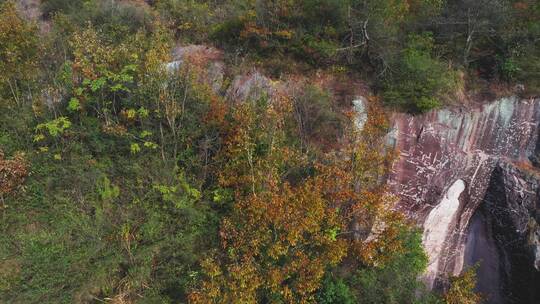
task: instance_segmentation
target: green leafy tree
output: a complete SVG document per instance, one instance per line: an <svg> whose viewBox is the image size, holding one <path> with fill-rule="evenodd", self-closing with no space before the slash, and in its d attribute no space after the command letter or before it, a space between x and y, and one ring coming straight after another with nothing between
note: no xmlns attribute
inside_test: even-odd
<svg viewBox="0 0 540 304"><path fill-rule="evenodd" d="M395 71L388 76L384 81L382 94L386 103L411 112L424 112L439 107L443 104L443 98L452 92L453 89L457 88L457 74L452 70L440 59L432 55L433 49L433 37L429 34L410 36L408 44L401 57L397 58L394 67Z"/></svg>
<svg viewBox="0 0 540 304"><path fill-rule="evenodd" d="M361 269L357 272L352 280L354 288L358 293L357 298L359 303L373 304L378 303L382 304L401 303L437 303L438 299L426 291L425 287L419 278L426 268L428 260L422 246L421 237L421 233L417 231L411 230L407 227L401 227L399 237L403 242L405 249L398 253L393 255L386 263L370 268L365 268Z"/></svg>
<svg viewBox="0 0 540 304"><path fill-rule="evenodd" d="M540 93L540 43L537 38L540 34L540 4L534 1L514 1L512 8L509 12L510 18L507 18L504 29L501 33L502 39L507 45L506 52L499 57L500 71L505 79L511 82L518 82L525 86L525 93L531 95Z"/></svg>
<svg viewBox="0 0 540 304"><path fill-rule="evenodd" d="M328 275L325 278L322 284L322 286L317 295L316 300L318 304L354 304L359 302L356 297L349 287L342 279L333 277Z"/></svg>

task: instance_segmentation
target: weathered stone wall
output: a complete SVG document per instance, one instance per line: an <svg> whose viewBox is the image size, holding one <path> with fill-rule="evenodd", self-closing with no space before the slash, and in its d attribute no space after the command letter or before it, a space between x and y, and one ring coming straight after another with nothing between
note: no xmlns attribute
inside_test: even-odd
<svg viewBox="0 0 540 304"><path fill-rule="evenodd" d="M390 144L394 145L399 152L399 156L393 167L389 183L391 190L401 198L397 207L424 228L424 243L430 259L425 281L432 287L444 282L446 275L459 273L463 267L465 247L469 233L469 224L474 213L484 201L495 170L505 170L506 178L519 180L514 163L530 166L529 159L535 152L537 146L540 118L540 99L529 99L523 100L513 97L503 99L471 109L444 109L417 116L402 114L396 114L391 117L392 128L388 138ZM509 210L517 205L537 200L538 193L528 194L518 186L526 185L518 182L512 191L508 191L507 206ZM520 227L531 218L529 213L522 212L514 217L513 221L521 221ZM455 186L458 181L466 186L456 196ZM540 180L534 173L531 178L534 184ZM534 269L534 261L530 261L530 267ZM532 205L534 209L539 207L533 203L526 203ZM531 251L531 256L537 253Z"/></svg>
<svg viewBox="0 0 540 304"><path fill-rule="evenodd" d="M479 255L476 260L466 261L466 263L481 262L479 270L479 279L491 283L487 290L483 290L489 297L491 303L540 303L540 273L537 266L538 262L537 253L539 249L538 238L540 231L538 224L537 212L540 205L540 179L539 172L518 166L508 162L501 162L495 169L491 177L485 197L475 214L481 214L485 220L485 228L489 232L496 250L497 273L491 273L486 269L484 264L492 262L485 256ZM469 238L474 237L474 231L469 229ZM471 250L466 246L466 253ZM493 294L488 294L491 288ZM499 290L499 294L494 293ZM492 279L496 276L497 280Z"/></svg>

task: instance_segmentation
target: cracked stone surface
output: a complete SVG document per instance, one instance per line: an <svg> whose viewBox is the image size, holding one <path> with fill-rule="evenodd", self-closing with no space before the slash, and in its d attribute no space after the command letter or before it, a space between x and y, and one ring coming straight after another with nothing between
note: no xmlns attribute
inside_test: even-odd
<svg viewBox="0 0 540 304"><path fill-rule="evenodd" d="M520 99L516 97L509 97L470 109L445 109L433 111L423 115L393 114L391 118L392 128L388 135L388 142L400 152L394 165L388 182L391 189L399 198L398 208L424 228L423 241L431 261L425 279L429 286L440 286L449 274L457 274L464 268L464 255L468 239L472 239L479 230L471 228L471 219L480 206L489 206L487 198L494 190L492 178L497 171L504 177L499 180L499 186L504 188L504 202L497 205L508 218L508 225L516 228L506 227L528 241L522 245L529 259L527 268L537 272L539 250L538 243L538 204L540 178L531 165L529 160L537 150L540 118L540 99ZM501 244L496 244L499 256L504 255L511 256ZM499 231L497 237L509 232ZM456 192L456 182L459 186Z"/></svg>

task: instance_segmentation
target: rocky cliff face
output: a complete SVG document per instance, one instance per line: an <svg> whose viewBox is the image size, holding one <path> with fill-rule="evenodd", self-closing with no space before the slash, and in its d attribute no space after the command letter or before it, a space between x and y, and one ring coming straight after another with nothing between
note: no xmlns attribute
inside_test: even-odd
<svg viewBox="0 0 540 304"><path fill-rule="evenodd" d="M538 217L540 177L530 165L529 159L534 153L537 146L540 120L540 99L520 100L516 98L505 98L470 110L445 109L418 116L397 113L391 117L392 128L387 140L399 150L399 156L393 167L389 182L391 189L400 199L398 207L424 228L423 242L430 259L425 281L431 287L437 288L444 284L447 274L458 274L465 266L480 262L478 289L489 295L491 303L538 303L540 299L532 286L540 286L539 276Z"/></svg>

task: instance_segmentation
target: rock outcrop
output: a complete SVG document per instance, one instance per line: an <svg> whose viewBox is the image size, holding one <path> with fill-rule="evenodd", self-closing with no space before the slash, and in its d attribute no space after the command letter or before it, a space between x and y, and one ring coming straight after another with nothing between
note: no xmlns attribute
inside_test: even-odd
<svg viewBox="0 0 540 304"><path fill-rule="evenodd" d="M178 46L172 50L172 57L173 60L165 65L166 69L171 72L179 71L185 61L192 65L201 67L205 71L204 75L199 75L200 81L208 85L214 92L218 92L221 90L223 83L225 71L225 65L223 61L223 52L215 48L204 45L188 45L184 46Z"/></svg>
<svg viewBox="0 0 540 304"><path fill-rule="evenodd" d="M518 278L520 274L527 278L527 284L540 284L538 280L538 217L540 177L531 166L529 158L533 156L537 147L540 119L540 99L529 99L506 98L472 109L444 109L417 116L397 113L391 117L392 128L387 140L399 151L399 156L393 167L389 182L390 188L400 198L398 208L424 228L423 242L430 259L427 273L425 277L428 286L436 288L444 285L447 275L459 273L466 266L482 260L479 271L479 290L491 293L492 303L517 303L514 299L520 299L521 303L535 303L539 296L533 291L527 293L518 288ZM486 269L497 272L490 275L481 276ZM506 241L514 240L514 245L508 246Z"/></svg>

